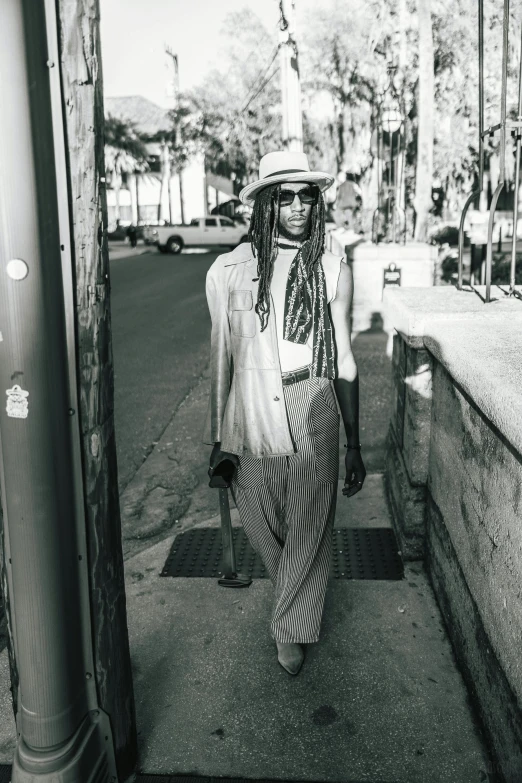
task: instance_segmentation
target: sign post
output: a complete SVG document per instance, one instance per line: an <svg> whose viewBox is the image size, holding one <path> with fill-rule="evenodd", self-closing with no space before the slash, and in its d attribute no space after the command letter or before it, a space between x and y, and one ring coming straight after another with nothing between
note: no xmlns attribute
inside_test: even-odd
<svg viewBox="0 0 522 783"><path fill-rule="evenodd" d="M401 284L401 269L397 267L395 263L391 262L388 268L383 271L383 290L388 287L399 287Z"/></svg>

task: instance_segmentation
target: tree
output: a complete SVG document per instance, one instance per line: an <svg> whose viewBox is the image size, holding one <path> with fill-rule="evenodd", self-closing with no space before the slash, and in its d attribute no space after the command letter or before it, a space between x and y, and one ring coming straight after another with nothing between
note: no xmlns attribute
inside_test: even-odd
<svg viewBox="0 0 522 783"><path fill-rule="evenodd" d="M137 131L133 123L116 118L109 115L105 121L105 146L104 151L106 175L115 194L115 219L117 223L120 219L120 191L122 183L122 175L143 171L148 168L146 147L143 139Z"/></svg>
<svg viewBox="0 0 522 783"><path fill-rule="evenodd" d="M309 98L310 111L309 124L315 124L317 134L323 137L323 147L330 150L325 155L324 164L337 173L353 167L364 173L371 165L372 161L369 144L375 107L386 76L386 45L391 33L391 18L388 6L384 0L357 1L352 3L348 15L345 2L333 0L327 5L318 5L309 13L303 31L302 61L303 67L302 90ZM327 97L331 107L326 119L321 118L325 111L313 112L314 102L322 97L321 106L325 106Z"/></svg>
<svg viewBox="0 0 522 783"><path fill-rule="evenodd" d="M170 127L166 131L162 131L154 138L162 144L161 168L162 176L160 208L164 201L163 194L168 191L169 201L169 218L172 223L172 208L169 187L171 168L178 174L179 184L181 216L182 223L185 223L183 185L182 172L187 165L205 146L204 122L200 112L189 96L180 96L176 107L168 112Z"/></svg>
<svg viewBox="0 0 522 783"><path fill-rule="evenodd" d="M257 174L259 160L265 153L281 147L281 127L278 47L273 36L269 34L259 18L252 11L246 10L230 14L226 17L222 33L225 44L221 58L222 68L211 71L200 86L191 91L190 97L193 107L199 114L202 147L205 153L207 168L214 173L230 177L234 173L238 189Z"/></svg>

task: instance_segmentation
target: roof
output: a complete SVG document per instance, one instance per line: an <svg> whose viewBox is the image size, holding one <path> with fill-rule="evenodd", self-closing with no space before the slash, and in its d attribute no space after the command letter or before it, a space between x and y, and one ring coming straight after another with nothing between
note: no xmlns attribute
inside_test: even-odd
<svg viewBox="0 0 522 783"><path fill-rule="evenodd" d="M125 120L134 123L138 131L146 135L154 135L159 131L168 129L170 124L168 120L167 111L151 101L141 96L128 96L105 98L105 114L113 116L121 120Z"/></svg>

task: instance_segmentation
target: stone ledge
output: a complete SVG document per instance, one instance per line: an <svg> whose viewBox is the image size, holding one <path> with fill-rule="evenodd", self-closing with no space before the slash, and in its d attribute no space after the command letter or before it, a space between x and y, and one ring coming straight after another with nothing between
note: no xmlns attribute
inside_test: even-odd
<svg viewBox="0 0 522 783"><path fill-rule="evenodd" d="M498 320L493 324L484 320L452 321L431 325L430 334L424 337L424 344L476 406L518 453L522 455L522 396L520 392L522 385L522 313L514 325L514 318Z"/></svg>
<svg viewBox="0 0 522 783"><path fill-rule="evenodd" d="M467 320L479 318L488 322L508 316L522 319L522 301L516 298L508 298L497 285L492 287L492 301L486 305L481 296L485 297L485 287L477 287L478 293L469 290L459 291L453 286L436 286L428 288L415 288L385 289L383 295L383 304L386 315L386 321L413 347L422 347L424 338L434 325L441 322Z"/></svg>
<svg viewBox="0 0 522 783"><path fill-rule="evenodd" d="M436 246L420 242L409 242L405 244L389 243L380 243L377 245L370 242L364 242L357 244L354 250L354 260L374 261L383 262L395 261L399 264L404 261L415 261L422 262L427 261L433 264L437 258L437 250Z"/></svg>
<svg viewBox="0 0 522 783"><path fill-rule="evenodd" d="M522 361L522 303L519 299L507 297L496 285L492 290L494 301L487 305L476 293L460 292L453 287L416 288L384 291L387 320L412 348L426 347L496 428L518 452L522 454Z"/></svg>

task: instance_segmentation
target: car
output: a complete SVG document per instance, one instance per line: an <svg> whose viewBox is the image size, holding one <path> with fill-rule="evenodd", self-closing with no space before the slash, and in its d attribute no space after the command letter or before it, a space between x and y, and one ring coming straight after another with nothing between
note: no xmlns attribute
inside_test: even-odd
<svg viewBox="0 0 522 783"><path fill-rule="evenodd" d="M236 225L229 217L210 215L192 219L190 223L171 226L160 226L152 227L153 242L160 252L178 254L186 247L202 247L223 246L234 248L243 242L248 241L248 228L244 225Z"/></svg>

